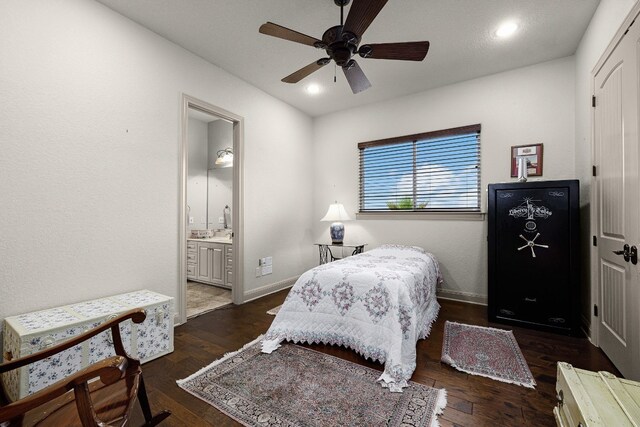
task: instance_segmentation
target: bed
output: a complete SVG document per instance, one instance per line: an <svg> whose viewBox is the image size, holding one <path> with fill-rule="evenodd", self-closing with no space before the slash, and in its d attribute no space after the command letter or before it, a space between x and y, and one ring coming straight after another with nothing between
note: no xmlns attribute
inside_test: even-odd
<svg viewBox="0 0 640 427"><path fill-rule="evenodd" d="M416 246L385 245L370 251L316 267L306 272L297 280L263 339L262 352L269 353L275 351L284 340L299 343L319 343L345 346L365 357L386 365L378 381L393 392L402 392L416 367L416 343L418 339L426 338L439 311L439 305L436 299L436 287L442 280L435 256Z"/></svg>

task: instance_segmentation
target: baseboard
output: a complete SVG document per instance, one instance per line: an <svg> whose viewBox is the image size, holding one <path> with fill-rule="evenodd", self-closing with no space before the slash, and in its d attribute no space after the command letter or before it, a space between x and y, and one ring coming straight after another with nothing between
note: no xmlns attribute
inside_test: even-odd
<svg viewBox="0 0 640 427"><path fill-rule="evenodd" d="M447 289L439 289L437 292L437 297L441 299L451 300L481 305L487 305L488 300L486 295L475 294L473 293L453 290Z"/></svg>
<svg viewBox="0 0 640 427"><path fill-rule="evenodd" d="M180 322L180 317L178 312L175 312L174 315L174 327L178 326L183 324L183 322Z"/></svg>
<svg viewBox="0 0 640 427"><path fill-rule="evenodd" d="M293 286L298 278L298 276L291 278L287 279L274 283L266 285L256 289L249 290L244 293L244 303L251 301Z"/></svg>

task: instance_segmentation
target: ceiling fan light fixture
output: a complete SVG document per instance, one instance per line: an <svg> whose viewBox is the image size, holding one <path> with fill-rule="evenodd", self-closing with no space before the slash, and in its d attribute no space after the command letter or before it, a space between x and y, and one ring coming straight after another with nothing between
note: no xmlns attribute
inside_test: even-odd
<svg viewBox="0 0 640 427"><path fill-rule="evenodd" d="M513 21L506 21L499 26L495 33L496 37L503 39L511 37L518 29L519 27L517 23Z"/></svg>

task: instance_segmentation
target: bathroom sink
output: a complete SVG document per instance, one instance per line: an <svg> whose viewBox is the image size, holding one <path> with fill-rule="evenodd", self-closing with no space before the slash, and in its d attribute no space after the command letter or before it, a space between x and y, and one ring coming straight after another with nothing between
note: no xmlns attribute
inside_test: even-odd
<svg viewBox="0 0 640 427"><path fill-rule="evenodd" d="M206 230L192 230L191 235L187 238L188 240L206 242L231 244L233 240L232 239L232 233L231 229L208 229Z"/></svg>

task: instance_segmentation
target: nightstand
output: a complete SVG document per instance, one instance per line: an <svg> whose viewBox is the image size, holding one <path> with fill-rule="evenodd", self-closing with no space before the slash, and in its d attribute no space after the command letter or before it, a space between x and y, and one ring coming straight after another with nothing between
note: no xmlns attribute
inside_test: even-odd
<svg viewBox="0 0 640 427"><path fill-rule="evenodd" d="M329 262L341 259L345 257L355 255L364 252L364 247L368 244L348 244L326 243L314 243L319 248L320 264L325 264ZM342 248L342 252L340 257L335 257L331 249ZM344 248L348 248L351 253L347 255L344 255Z"/></svg>

